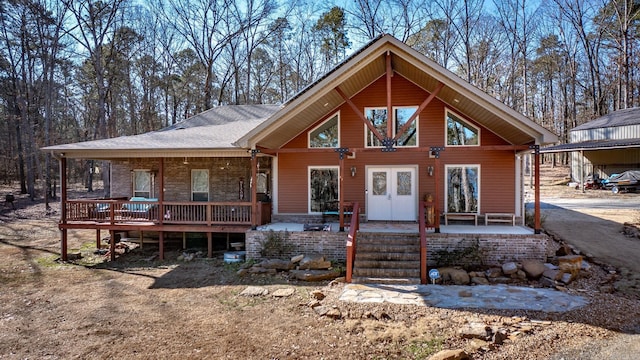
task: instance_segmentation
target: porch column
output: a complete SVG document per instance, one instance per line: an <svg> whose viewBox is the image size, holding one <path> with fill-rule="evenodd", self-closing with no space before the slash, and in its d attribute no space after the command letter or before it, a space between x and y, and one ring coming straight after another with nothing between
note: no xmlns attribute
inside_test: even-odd
<svg viewBox="0 0 640 360"><path fill-rule="evenodd" d="M66 225L67 211L66 212L67 206L67 159L61 156L59 165L60 167L61 196L61 212L60 225ZM68 244L68 231L65 226L60 227L61 233L61 257L62 261L67 261L68 259L67 242Z"/></svg>
<svg viewBox="0 0 640 360"><path fill-rule="evenodd" d="M534 234L541 234L540 213L540 158L539 145L534 145L533 148L534 148L535 160L534 159L535 165L534 172L535 190L534 213Z"/></svg>
<svg viewBox="0 0 640 360"><path fill-rule="evenodd" d="M159 191L158 197L159 203L159 211L158 215L159 219L158 220L160 225L163 225L164 215L165 213L163 201L164 203L164 158L162 157L159 162L159 177L158 181Z"/></svg>
<svg viewBox="0 0 640 360"><path fill-rule="evenodd" d="M342 232L344 231L344 193L343 188L344 166L344 158L345 154L349 152L349 148L339 148L334 151L339 152L339 191L338 189L339 195L339 204L338 208L339 220L339 231Z"/></svg>
<svg viewBox="0 0 640 360"><path fill-rule="evenodd" d="M444 147L431 147L430 152L434 155L435 159L434 170L435 185L434 208L434 219L435 217L434 226L434 233L440 233L440 213L439 206L440 202L439 198L440 190L440 173L439 175L440 163L439 157L441 151L444 151Z"/></svg>
<svg viewBox="0 0 640 360"><path fill-rule="evenodd" d="M251 152L251 206L251 229L256 230L258 222L257 190L257 168L258 162L257 155L260 151L256 149L252 149Z"/></svg>

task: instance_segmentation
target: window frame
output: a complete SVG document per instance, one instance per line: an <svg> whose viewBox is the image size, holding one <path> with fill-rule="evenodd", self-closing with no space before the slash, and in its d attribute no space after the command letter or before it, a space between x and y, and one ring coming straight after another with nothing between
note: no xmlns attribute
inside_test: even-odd
<svg viewBox="0 0 640 360"><path fill-rule="evenodd" d="M132 172L132 180L131 178L132 184L132 197L154 198L154 176L153 172L149 169L133 169ZM148 181L149 191L144 191L136 188L137 184L137 174L141 174L143 173L148 174L149 179ZM148 196L143 196L139 193L148 193Z"/></svg>
<svg viewBox="0 0 640 360"><path fill-rule="evenodd" d="M191 169L190 184L190 201L195 202L206 202L210 201L210 182L209 169ZM195 194L204 194L204 192L200 191L195 192L194 187L194 173L196 173L197 172L203 172L205 173L207 178L206 195L206 200L195 200L194 195Z"/></svg>
<svg viewBox="0 0 640 360"><path fill-rule="evenodd" d="M324 166L320 165L315 165L313 166L308 166L307 173L307 186L308 194L307 198L308 208L308 214L322 214L327 209L320 209L320 211L314 211L312 207L312 201L313 203L312 194L312 181L311 177L314 170L334 170L336 173L335 181L336 181L335 187L336 191L336 197L333 201L340 200L340 191L339 184L340 174L340 170L339 166L328 165Z"/></svg>
<svg viewBox="0 0 640 360"><path fill-rule="evenodd" d="M464 172L467 168L474 168L477 170L476 181L476 190L477 194L476 205L477 208L475 212L473 211L461 211L461 213L475 213L479 214L481 209L481 164L446 164L445 167L445 179L444 196L445 202L444 206L445 212L453 212L449 210L449 190L450 186L449 179L449 170L456 168L462 168Z"/></svg>
<svg viewBox="0 0 640 360"><path fill-rule="evenodd" d="M481 145L481 128L472 123L454 111L449 109L445 109L444 125L445 131L444 135L445 139L444 140L445 146L450 147L476 147ZM477 131L477 144L449 144L449 132L448 121L450 115L451 115L464 125L465 125Z"/></svg>
<svg viewBox="0 0 640 360"><path fill-rule="evenodd" d="M393 106L392 111L393 133L392 135L394 138L398 131L404 124L398 127L397 110L402 109L414 109L414 112L418 110L420 106L414 105L404 105L400 106ZM371 132L368 126L365 123L364 128L364 142L365 148L383 148L383 145L370 145L368 140L371 135L373 143L378 140ZM418 114L413 123L416 129L415 134L415 145L402 145L394 144L395 147L407 147L405 148L418 147L419 145L419 121L420 115ZM364 108L364 115L366 119L368 110L387 110L387 107L377 106L369 106ZM386 135L386 127L384 132Z"/></svg>
<svg viewBox="0 0 640 360"><path fill-rule="evenodd" d="M340 116L340 111L337 111L323 121L319 124L311 129L307 133L307 148L339 148L341 141L340 142L341 137L340 121L341 121ZM337 142L336 146L312 146L312 133L322 127L328 122L334 120L332 119L337 118Z"/></svg>

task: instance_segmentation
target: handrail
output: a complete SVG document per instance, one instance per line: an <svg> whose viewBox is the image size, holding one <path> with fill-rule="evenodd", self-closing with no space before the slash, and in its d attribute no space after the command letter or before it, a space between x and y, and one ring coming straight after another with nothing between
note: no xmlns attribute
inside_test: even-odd
<svg viewBox="0 0 640 360"><path fill-rule="evenodd" d="M426 222L426 211L427 203L421 200L419 208L419 223L420 245L420 274L421 284L427 284L427 253L426 230L427 225Z"/></svg>
<svg viewBox="0 0 640 360"><path fill-rule="evenodd" d="M346 275L345 280L347 283L351 283L353 270L353 265L355 260L356 248L356 239L359 228L359 204L360 203L356 202L353 204L353 208L348 237L347 239L346 248L347 253L346 258Z"/></svg>
<svg viewBox="0 0 640 360"><path fill-rule="evenodd" d="M66 221L86 221L107 222L111 224L119 223L144 222L152 222L159 223L162 217L162 224L199 224L208 225L225 224L246 225L251 224L251 202L200 202L178 201L166 201L161 203L157 201L137 201L106 199L80 199L76 200L68 200L65 207Z"/></svg>

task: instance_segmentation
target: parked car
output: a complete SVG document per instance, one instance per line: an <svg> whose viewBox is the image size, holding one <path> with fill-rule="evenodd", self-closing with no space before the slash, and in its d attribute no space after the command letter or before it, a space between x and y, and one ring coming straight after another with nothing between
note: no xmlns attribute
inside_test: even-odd
<svg viewBox="0 0 640 360"><path fill-rule="evenodd" d="M631 192L635 192L638 187L640 187L640 170L629 170L619 174L610 176L604 183L605 188L609 189L615 194L616 194L622 191Z"/></svg>

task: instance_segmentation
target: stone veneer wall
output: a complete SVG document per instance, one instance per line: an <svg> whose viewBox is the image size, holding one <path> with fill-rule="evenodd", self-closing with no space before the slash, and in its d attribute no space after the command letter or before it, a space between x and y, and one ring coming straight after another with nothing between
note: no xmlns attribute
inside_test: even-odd
<svg viewBox="0 0 640 360"><path fill-rule="evenodd" d="M485 265L499 265L508 261L519 261L527 259L534 259L542 261L546 261L548 257L553 255L554 249L550 249L550 240L548 236L543 234L536 235L464 234L428 234L428 244L427 253L428 266L436 266L434 255L437 251L444 250L449 251L471 247L477 239L481 251L485 254ZM291 257L299 254L318 253L324 255L327 259L342 261L346 260L346 246L347 232L342 233L318 231L309 231L305 232L289 232L289 242L291 249L284 257ZM261 242L265 239L267 232L254 230L246 232L246 250L248 259L260 259Z"/></svg>

